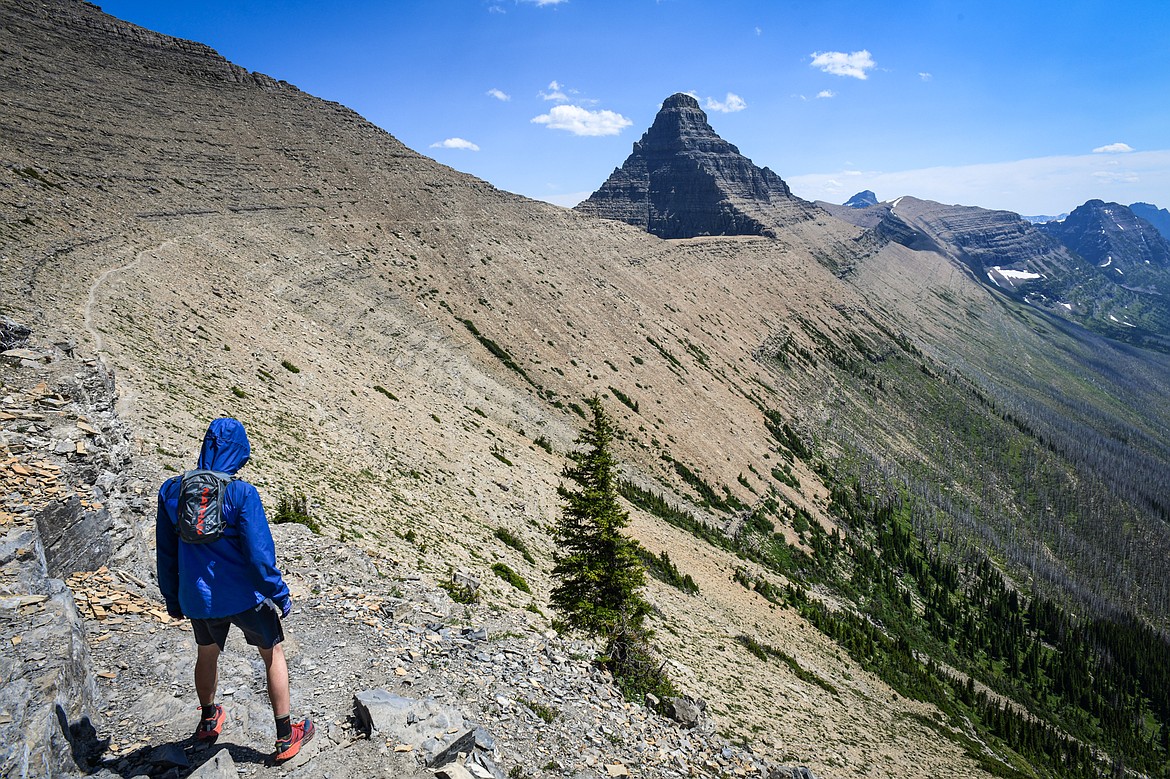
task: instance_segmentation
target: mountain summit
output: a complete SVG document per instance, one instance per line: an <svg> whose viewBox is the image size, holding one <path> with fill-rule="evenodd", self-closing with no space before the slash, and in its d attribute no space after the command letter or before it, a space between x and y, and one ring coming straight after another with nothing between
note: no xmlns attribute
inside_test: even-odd
<svg viewBox="0 0 1170 779"><path fill-rule="evenodd" d="M734 146L717 135L694 97L679 92L665 100L654 121L621 167L615 170L601 188L575 208L582 213L627 222L662 238L686 238L707 235L755 235L774 236L778 227L808 218L815 207L793 196L787 184L770 169L757 167Z"/></svg>

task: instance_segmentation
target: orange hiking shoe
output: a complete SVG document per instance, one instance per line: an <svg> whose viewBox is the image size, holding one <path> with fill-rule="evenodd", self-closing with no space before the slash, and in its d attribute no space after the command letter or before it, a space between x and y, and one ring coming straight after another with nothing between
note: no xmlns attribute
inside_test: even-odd
<svg viewBox="0 0 1170 779"><path fill-rule="evenodd" d="M202 717L194 734L194 738L199 741L208 741L216 739L221 733L226 717L223 707L220 705L215 705L214 715L207 717Z"/></svg>
<svg viewBox="0 0 1170 779"><path fill-rule="evenodd" d="M287 760L298 754L302 746L313 738L316 729L308 718L292 725L292 732L289 737L276 740L274 761L279 762Z"/></svg>

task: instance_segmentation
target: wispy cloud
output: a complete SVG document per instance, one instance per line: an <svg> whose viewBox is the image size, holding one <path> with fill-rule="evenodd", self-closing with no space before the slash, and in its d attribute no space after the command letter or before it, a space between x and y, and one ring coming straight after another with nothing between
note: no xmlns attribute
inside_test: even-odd
<svg viewBox="0 0 1170 779"><path fill-rule="evenodd" d="M1170 191L1170 150L1133 152L1122 155L1092 154L1047 157L963 166L939 167L893 172L848 170L830 173L783 176L795 193L804 198L840 202L862 189L871 189L886 199L908 195L950 204L954 203L1009 210L1024 214L1054 214L1069 210L1093 198L1129 204L1140 200L1165 206L1166 193Z"/></svg>
<svg viewBox="0 0 1170 779"><path fill-rule="evenodd" d="M932 73L928 72L919 72L918 76L919 76L920 80L925 81L932 81L933 77Z"/></svg>
<svg viewBox="0 0 1170 779"><path fill-rule="evenodd" d="M533 118L530 122L544 125L552 129L564 130L579 136L605 136L616 135L632 124L631 120L617 113L606 110L593 111L574 105L556 105L547 113Z"/></svg>
<svg viewBox="0 0 1170 779"><path fill-rule="evenodd" d="M1125 143L1118 142L1098 147L1092 150L1094 154L1112 154L1131 153L1135 151L1132 147Z"/></svg>
<svg viewBox="0 0 1170 779"><path fill-rule="evenodd" d="M534 5L538 7L553 6L568 2L568 0L521 0L519 1Z"/></svg>
<svg viewBox="0 0 1170 779"><path fill-rule="evenodd" d="M429 148L459 149L473 151L479 151L480 147L474 143L458 137L453 137L431 144Z"/></svg>
<svg viewBox="0 0 1170 779"><path fill-rule="evenodd" d="M815 96L819 99L830 99L835 97L836 93L830 90L823 90Z"/></svg>
<svg viewBox="0 0 1170 779"><path fill-rule="evenodd" d="M730 113L744 110L747 106L746 102L739 96L728 91L724 100L720 101L710 97L706 98L706 108L711 111L715 111L723 113Z"/></svg>
<svg viewBox="0 0 1170 779"><path fill-rule="evenodd" d="M838 52L815 52L810 55L810 66L834 75L857 78L863 80L867 79L867 72L877 66L868 50L862 50L850 53Z"/></svg>
<svg viewBox="0 0 1170 779"><path fill-rule="evenodd" d="M549 83L547 88L547 92L542 90L538 93L541 98L547 101L567 102L569 99L563 90L563 88L558 81L554 80Z"/></svg>
<svg viewBox="0 0 1170 779"><path fill-rule="evenodd" d="M491 5L488 9L488 13L501 14L506 14L506 10L502 7L498 5Z"/></svg>
<svg viewBox="0 0 1170 779"><path fill-rule="evenodd" d="M487 91L486 94L500 101L505 102L511 100L510 95L497 88L492 88Z"/></svg>

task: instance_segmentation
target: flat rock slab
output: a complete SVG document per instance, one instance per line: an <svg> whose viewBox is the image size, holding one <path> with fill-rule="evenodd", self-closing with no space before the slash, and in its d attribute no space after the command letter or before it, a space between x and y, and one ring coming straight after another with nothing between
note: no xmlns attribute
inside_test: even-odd
<svg viewBox="0 0 1170 779"><path fill-rule="evenodd" d="M394 694L382 689L374 689L357 692L354 697L355 712L362 727L370 737L381 736L412 747L418 751L427 765L438 766L455 760L460 752L471 752L475 747L475 732L467 726L461 713L455 708L444 706L432 698L414 699Z"/></svg>

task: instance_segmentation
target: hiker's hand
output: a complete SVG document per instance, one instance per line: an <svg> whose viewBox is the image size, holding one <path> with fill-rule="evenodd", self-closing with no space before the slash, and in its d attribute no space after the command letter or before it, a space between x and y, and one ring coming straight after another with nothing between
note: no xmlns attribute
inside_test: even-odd
<svg viewBox="0 0 1170 779"><path fill-rule="evenodd" d="M292 605L291 598L287 598L282 602L280 609L282 618L287 618L290 614Z"/></svg>

